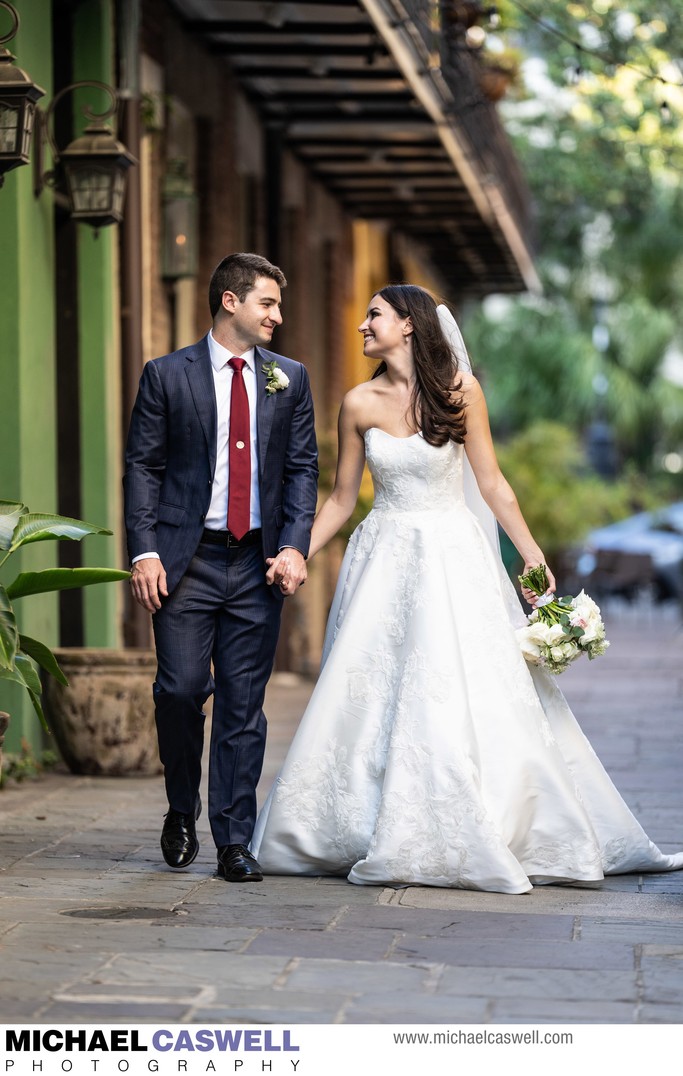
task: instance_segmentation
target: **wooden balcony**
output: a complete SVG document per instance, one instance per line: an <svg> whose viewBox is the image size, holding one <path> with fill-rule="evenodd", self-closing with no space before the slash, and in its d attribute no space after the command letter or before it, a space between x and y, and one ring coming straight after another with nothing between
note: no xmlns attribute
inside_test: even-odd
<svg viewBox="0 0 683 1076"><path fill-rule="evenodd" d="M444 29L442 6L426 0L343 0L277 3L237 0L171 0L188 33L199 36L212 52L226 58L247 95L260 111L270 143L288 148L337 197L351 217L382 221L429 256L454 298L537 288L538 283L530 251L528 191L495 107L481 89L481 65L476 55Z"/></svg>

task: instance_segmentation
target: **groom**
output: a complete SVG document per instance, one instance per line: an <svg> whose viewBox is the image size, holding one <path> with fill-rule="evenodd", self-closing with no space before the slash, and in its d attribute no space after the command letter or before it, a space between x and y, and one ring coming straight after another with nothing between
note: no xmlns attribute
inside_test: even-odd
<svg viewBox="0 0 683 1076"><path fill-rule="evenodd" d="M275 652L283 600L305 580L310 531L316 506L317 454L312 400L307 372L301 364L267 350L275 327L281 323L281 289L287 285L282 271L259 255L241 253L225 257L214 271L208 291L213 328L200 342L145 364L129 430L124 481L125 518L135 600L152 613L158 666L154 689L157 732L169 806L160 838L164 860L173 868L187 867L199 852L195 823L201 809L199 790L204 732L204 702L214 695L209 765L209 821L218 852L218 874L232 882L262 880L261 868L248 850L256 815L256 791L265 750L266 722L262 706Z"/></svg>

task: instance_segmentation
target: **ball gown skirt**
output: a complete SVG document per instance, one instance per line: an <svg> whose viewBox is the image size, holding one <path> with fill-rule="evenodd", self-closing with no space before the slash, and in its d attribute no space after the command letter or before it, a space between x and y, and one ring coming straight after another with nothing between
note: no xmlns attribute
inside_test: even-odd
<svg viewBox="0 0 683 1076"><path fill-rule="evenodd" d="M463 492L463 447L457 444L433 447L418 434L400 439L374 427L366 432L366 454L375 489L374 507L350 538L329 619L321 673L284 764L258 820L251 848L267 874L344 875L354 884L456 887L519 894L538 884L596 884L607 874L683 869L683 853L665 856L649 839L620 796L580 728L551 674L524 662L514 631L525 619L514 590L476 517L467 508Z"/></svg>

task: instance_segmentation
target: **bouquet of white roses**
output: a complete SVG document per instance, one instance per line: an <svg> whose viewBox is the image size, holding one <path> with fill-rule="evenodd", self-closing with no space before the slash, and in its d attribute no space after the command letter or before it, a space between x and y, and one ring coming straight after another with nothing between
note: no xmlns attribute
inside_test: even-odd
<svg viewBox="0 0 683 1076"><path fill-rule="evenodd" d="M605 630L598 605L582 590L576 597L553 598L546 594L548 583L545 565L539 565L519 578L520 584L540 596L540 601L528 617L528 626L518 629L516 633L524 656L528 663L544 666L552 674L561 674L575 659L586 653L591 660L603 654L610 645L605 636Z"/></svg>

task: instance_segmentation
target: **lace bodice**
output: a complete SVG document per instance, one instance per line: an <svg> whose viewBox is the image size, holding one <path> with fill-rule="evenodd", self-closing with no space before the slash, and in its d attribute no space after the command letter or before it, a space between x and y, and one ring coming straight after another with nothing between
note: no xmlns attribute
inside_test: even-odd
<svg viewBox="0 0 683 1076"><path fill-rule="evenodd" d="M447 510L464 504L463 485L463 447L452 442L440 447L432 446L419 434L404 438L397 438L376 427L371 427L365 434L366 456L375 491L374 508L381 511L412 511Z"/></svg>

